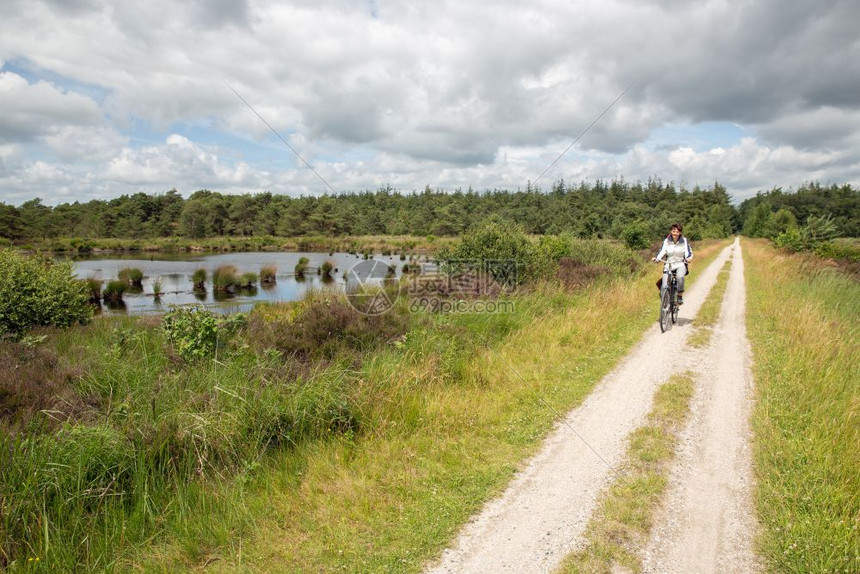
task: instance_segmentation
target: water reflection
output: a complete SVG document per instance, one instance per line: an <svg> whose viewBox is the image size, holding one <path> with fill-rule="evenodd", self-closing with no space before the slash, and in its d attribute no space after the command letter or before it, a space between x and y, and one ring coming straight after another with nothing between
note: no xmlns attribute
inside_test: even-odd
<svg viewBox="0 0 860 574"><path fill-rule="evenodd" d="M365 279L360 273L349 272L363 260L363 256L345 253L278 252L246 252L242 253L190 254L148 254L144 256L98 256L74 261L76 275L80 278L94 278L108 281L116 279L120 268L138 267L143 273L142 287L128 289L119 305L101 304L100 311L108 315L123 314L136 315L166 312L171 305L202 304L219 312L247 311L258 301L290 301L299 299L310 289L329 289L342 291ZM275 282L248 289L237 289L234 294L216 292L211 285L212 270L225 265L235 266L239 275L248 272L259 274L264 266L276 267ZM397 256L377 256L373 260L392 266L395 278L402 274L402 260ZM195 289L192 277L197 270L205 271L207 277L202 289ZM296 277L293 270L301 257L309 259L304 276ZM318 271L327 260L332 266L331 276L323 276ZM161 296L154 297L153 282L157 280L161 281Z"/></svg>

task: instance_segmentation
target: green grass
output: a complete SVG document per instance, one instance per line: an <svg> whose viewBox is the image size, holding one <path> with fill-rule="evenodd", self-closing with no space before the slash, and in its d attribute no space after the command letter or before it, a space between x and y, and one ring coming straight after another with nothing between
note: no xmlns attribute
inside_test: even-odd
<svg viewBox="0 0 860 574"><path fill-rule="evenodd" d="M811 257L779 253L761 241L744 240L744 252L748 294L747 323L755 360L756 405L753 416L755 443L756 503L761 530L758 546L770 572L857 572L860 568L860 385L860 353L856 344L860 337L860 285L856 280Z"/></svg>
<svg viewBox="0 0 860 574"><path fill-rule="evenodd" d="M17 428L0 424L0 564L9 570L29 570L31 557L46 571L211 570L319 570L343 566L352 571L418 570L424 560L438 553L463 522L510 479L517 465L535 450L554 418L522 382L520 375L561 412L578 403L655 319L652 278L601 279L594 289L569 293L548 284L517 295L513 314L410 316L403 300L396 311L376 320L344 312L342 303L321 294L301 303L259 308L235 338L219 342L215 359L185 359L165 338L158 318L102 319L87 327L48 332L38 364L13 347L7 374L25 365L42 369L24 382L35 387L16 390L24 397L38 397L41 380L63 400L33 411ZM19 385L18 377L0 377L0 385Z"/></svg>
<svg viewBox="0 0 860 574"><path fill-rule="evenodd" d="M555 419L520 377L561 413L582 401L596 382L623 356L655 318L657 304L653 294L653 277L641 276L634 280L603 281L591 289L570 294L548 286L516 299L516 311L512 316L486 317L465 315L436 317L438 323L411 331L395 347L370 358L351 378L358 415L367 431L355 436L302 444L294 452L278 454L262 461L243 498L255 523L254 532L242 541L241 559L222 550L209 570L229 572L238 569L294 572L339 570L370 572L416 572L443 548L467 519L507 484L519 464L536 450ZM162 570L196 567L179 544L171 543L149 550L130 562L140 568ZM699 251L704 266L726 242ZM483 346L483 337L491 341L492 351Z"/></svg>
<svg viewBox="0 0 860 574"><path fill-rule="evenodd" d="M727 260L723 267L718 274L716 282L692 323L695 330L688 338L688 344L694 347L706 347L710 341L713 327L718 320L731 269L731 260Z"/></svg>
<svg viewBox="0 0 860 574"><path fill-rule="evenodd" d="M567 557L558 571L566 573L587 572L613 572L620 567L627 571L642 572L642 563L638 550L647 544L652 524L653 513L667 486L670 464L674 457L677 437L687 418L695 384L691 373L674 376L660 387L654 397L654 404L645 425L634 431L629 437L625 463L620 470L624 478L615 482L601 498L597 509L588 524L585 535L586 545L583 549Z"/></svg>

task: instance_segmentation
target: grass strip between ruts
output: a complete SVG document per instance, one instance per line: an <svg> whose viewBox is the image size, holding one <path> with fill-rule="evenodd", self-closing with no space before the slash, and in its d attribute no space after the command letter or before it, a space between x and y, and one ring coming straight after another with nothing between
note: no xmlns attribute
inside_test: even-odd
<svg viewBox="0 0 860 574"><path fill-rule="evenodd" d="M675 452L678 434L687 420L690 402L694 392L695 382L691 373L675 374L658 389L646 424L629 435L625 464L622 469L624 479L616 481L603 496L587 527L585 535L588 544L579 551L567 557L558 571L562 573L591 572L611 572L614 567L621 566L634 572L642 572L640 549L647 543L652 525L654 510L662 497L668 483L668 475Z"/></svg>
<svg viewBox="0 0 860 574"><path fill-rule="evenodd" d="M687 339L687 344L697 348L705 347L710 341L714 326L719 318L721 308L726 289L731 268L731 259L728 259L718 274L716 282L692 323L695 330Z"/></svg>

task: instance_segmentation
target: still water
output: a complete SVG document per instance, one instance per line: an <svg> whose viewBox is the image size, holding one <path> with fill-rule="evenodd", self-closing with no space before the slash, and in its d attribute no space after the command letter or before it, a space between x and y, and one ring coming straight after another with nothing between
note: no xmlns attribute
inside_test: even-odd
<svg viewBox="0 0 860 574"><path fill-rule="evenodd" d="M278 252L244 252L240 253L196 254L162 254L123 256L114 255L75 260L74 265L77 277L102 279L106 282L116 279L120 270L127 267L136 267L143 272L142 292L126 292L123 297L124 307L112 308L102 302L102 313L110 315L140 315L167 312L172 305L199 304L218 312L227 313L249 310L258 301L290 301L299 299L310 289L323 290L328 289L342 291L358 279L363 279L361 271L357 276L355 271L367 266L355 267L363 261L363 256L343 253ZM234 265L239 275L250 271L259 275L262 266L273 265L277 268L277 282L273 285L261 286L248 290L243 289L232 295L213 292L211 280L213 270L224 265ZM205 293L193 291L192 276L197 269L205 269L207 276ZM397 256L385 256L375 255L374 261L390 265L395 268L398 278L402 273L403 261ZM317 269L324 261L331 261L335 267L331 279L323 280L317 273ZM303 280L294 277L294 269L300 257L308 257L309 263ZM163 292L158 299L153 294L153 282L160 278Z"/></svg>

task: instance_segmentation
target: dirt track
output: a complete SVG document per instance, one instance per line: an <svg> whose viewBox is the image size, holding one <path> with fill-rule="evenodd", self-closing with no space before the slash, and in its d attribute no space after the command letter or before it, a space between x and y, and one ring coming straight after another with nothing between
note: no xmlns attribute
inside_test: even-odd
<svg viewBox="0 0 860 574"><path fill-rule="evenodd" d="M686 428L664 507L658 513L653 539L642 553L648 572L746 572L756 569L750 545L755 527L750 504L751 477L747 425L751 380L744 317L743 266L738 242L724 250L687 291L677 326L664 334L655 323L633 350L549 436L539 454L530 461L501 496L490 503L464 527L453 545L427 573L552 572L567 554L582 546L584 529L601 492L617 477L612 469L621 466L628 434L644 422L657 387L675 373L689 370L696 373L697 388L690 425ZM684 343L692 331L689 318L695 316L727 259L733 256L732 270L722 313L709 349L695 350Z"/></svg>

